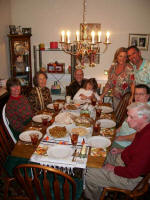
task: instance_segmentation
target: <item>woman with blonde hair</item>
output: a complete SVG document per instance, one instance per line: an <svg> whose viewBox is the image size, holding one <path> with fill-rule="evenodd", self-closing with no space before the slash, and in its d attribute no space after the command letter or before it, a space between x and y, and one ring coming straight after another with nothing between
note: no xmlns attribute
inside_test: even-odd
<svg viewBox="0 0 150 200"><path fill-rule="evenodd" d="M102 96L101 94L101 99L105 98L104 97L110 89L112 89L113 101L114 109L115 111L121 99L126 92L129 92L134 79L133 68L129 63L127 57L127 49L123 47L120 48L116 50L113 61L113 63L110 67L108 74L108 80L103 91Z"/></svg>

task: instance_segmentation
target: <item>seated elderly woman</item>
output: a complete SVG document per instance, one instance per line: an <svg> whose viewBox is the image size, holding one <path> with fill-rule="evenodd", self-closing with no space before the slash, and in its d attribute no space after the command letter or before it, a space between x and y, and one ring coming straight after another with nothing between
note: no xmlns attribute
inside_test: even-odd
<svg viewBox="0 0 150 200"><path fill-rule="evenodd" d="M45 73L41 71L39 72L37 72L33 80L35 87L33 88L32 89L29 95L28 99L32 108L32 109L34 113L34 114L39 111L45 109L48 104L52 102L52 98L51 97L49 88L46 87L47 77L46 73Z"/></svg>
<svg viewBox="0 0 150 200"><path fill-rule="evenodd" d="M91 102L92 97L93 98L96 98L96 100L100 101L100 98L96 91L98 87L97 80L96 82L95 78L93 78L86 80L86 81L84 85L82 89L81 87L75 95L73 99L75 103L82 103Z"/></svg>
<svg viewBox="0 0 150 200"><path fill-rule="evenodd" d="M6 104L6 117L8 118L10 125L10 127L13 133L17 141L19 137L19 133L23 131L24 130L24 126L30 121L33 115L30 105L26 97L20 95L21 91L21 85L20 81L16 78L12 78L8 80L6 84L7 89L10 95L8 102Z"/></svg>

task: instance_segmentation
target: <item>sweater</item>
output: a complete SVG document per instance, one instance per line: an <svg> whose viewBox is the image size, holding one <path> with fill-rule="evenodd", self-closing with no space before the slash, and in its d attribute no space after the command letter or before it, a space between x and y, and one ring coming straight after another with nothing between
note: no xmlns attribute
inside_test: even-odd
<svg viewBox="0 0 150 200"><path fill-rule="evenodd" d="M10 125L13 129L15 132L19 133L23 131L27 121L30 121L32 116L33 116L31 108L26 97L22 96L15 97L11 96L10 97L6 105L6 117L8 118Z"/></svg>
<svg viewBox="0 0 150 200"><path fill-rule="evenodd" d="M117 166L114 168L114 172L116 175L128 178L137 178L138 176L142 176L150 172L150 130L150 123L144 127L141 131L136 133L136 135L131 145L125 148L123 152L121 153L121 157L125 165L124 167L122 166Z"/></svg>

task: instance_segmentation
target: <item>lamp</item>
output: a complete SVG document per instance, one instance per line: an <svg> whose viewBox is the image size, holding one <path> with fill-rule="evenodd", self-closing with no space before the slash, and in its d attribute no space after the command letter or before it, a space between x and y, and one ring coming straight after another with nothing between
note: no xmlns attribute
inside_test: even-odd
<svg viewBox="0 0 150 200"><path fill-rule="evenodd" d="M62 31L61 34L61 41L60 43L63 51L68 54L76 56L76 64L77 62L76 68L84 68L85 66L85 57L88 59L90 68L91 67L93 67L97 64L95 64L96 55L99 55L105 53L109 45L110 43L111 45L110 38L110 33L108 32L106 33L106 37L104 42L102 44L101 38L101 34L100 29L96 34L93 30L91 33L91 39L87 39L87 26L85 18L86 14L87 6L87 0L83 0L83 22L82 27L83 33L83 35L82 39L78 30L76 33L76 40L72 42L70 40L70 35L71 35L70 31L67 31L65 34L65 31ZM100 46L103 44L105 47L103 51L100 51ZM75 47L73 51L72 49L72 45L73 46ZM97 35L97 39L96 37Z"/></svg>

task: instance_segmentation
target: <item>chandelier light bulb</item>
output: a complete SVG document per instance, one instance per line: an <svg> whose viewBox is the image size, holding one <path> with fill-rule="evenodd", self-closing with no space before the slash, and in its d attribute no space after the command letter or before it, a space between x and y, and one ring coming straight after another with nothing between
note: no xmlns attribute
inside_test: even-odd
<svg viewBox="0 0 150 200"><path fill-rule="evenodd" d="M65 31L62 31L61 34L61 42L65 42Z"/></svg>
<svg viewBox="0 0 150 200"><path fill-rule="evenodd" d="M95 40L95 32L93 30L91 33L92 40L92 44L94 44Z"/></svg>
<svg viewBox="0 0 150 200"><path fill-rule="evenodd" d="M106 43L109 43L110 41L109 42L110 38L110 32L107 32L106 35Z"/></svg>
<svg viewBox="0 0 150 200"><path fill-rule="evenodd" d="M80 36L79 31L76 31L76 41L79 42L80 38Z"/></svg>
<svg viewBox="0 0 150 200"><path fill-rule="evenodd" d="M67 43L70 43L70 31L67 31Z"/></svg>
<svg viewBox="0 0 150 200"><path fill-rule="evenodd" d="M101 34L102 34L99 30L98 35L98 42L101 42Z"/></svg>

